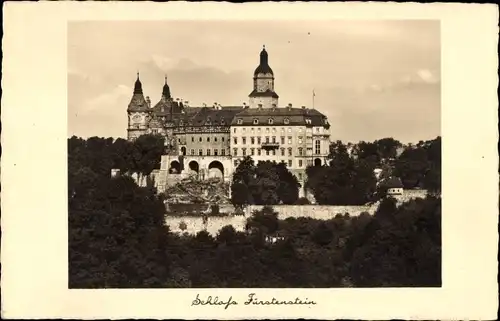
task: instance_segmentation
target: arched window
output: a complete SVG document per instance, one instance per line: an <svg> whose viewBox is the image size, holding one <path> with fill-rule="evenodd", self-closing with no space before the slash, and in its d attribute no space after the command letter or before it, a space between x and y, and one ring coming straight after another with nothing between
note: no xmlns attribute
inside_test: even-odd
<svg viewBox="0 0 500 321"><path fill-rule="evenodd" d="M268 124L273 124L273 119L271 118L268 119Z"/></svg>
<svg viewBox="0 0 500 321"><path fill-rule="evenodd" d="M289 124L289 119L287 118L284 119L284 124Z"/></svg>
<svg viewBox="0 0 500 321"><path fill-rule="evenodd" d="M258 119L254 119L253 122L254 125L257 125L258 123Z"/></svg>
<svg viewBox="0 0 500 321"><path fill-rule="evenodd" d="M303 156L303 149L304 148L300 147L299 146L298 151L299 156Z"/></svg>

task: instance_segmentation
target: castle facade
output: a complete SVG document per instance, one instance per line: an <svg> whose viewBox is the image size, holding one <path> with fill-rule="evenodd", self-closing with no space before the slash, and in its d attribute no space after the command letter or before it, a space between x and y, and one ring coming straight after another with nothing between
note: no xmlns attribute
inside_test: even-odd
<svg viewBox="0 0 500 321"><path fill-rule="evenodd" d="M133 140L144 134L157 134L165 137L165 153L162 157L160 170L156 172L155 182L160 192L170 183L189 176L199 179L218 177L230 182L234 170L245 156L251 156L255 162L268 160L285 163L303 187L306 178L305 171L307 166L324 164L329 153L330 135L330 127L327 117L317 110L304 107L295 108L291 105L279 106L279 97L275 90L274 72L269 65L269 57L264 47L260 54L260 62L253 75L253 89L249 95L248 103L241 106L222 106L216 103L212 106L192 107L185 102L173 99L166 78L160 101L152 107L149 97L144 96L139 74L135 83L133 95L127 110L128 116L128 139ZM300 195L304 196L305 191L301 188Z"/></svg>

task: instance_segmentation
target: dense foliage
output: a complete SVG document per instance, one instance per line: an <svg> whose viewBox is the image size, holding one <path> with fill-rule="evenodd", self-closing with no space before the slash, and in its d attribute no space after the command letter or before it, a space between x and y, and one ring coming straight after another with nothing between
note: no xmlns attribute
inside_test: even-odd
<svg viewBox="0 0 500 321"><path fill-rule="evenodd" d="M68 140L69 179L69 287L77 288L204 287L328 287L441 286L441 199L433 196L408 202L398 208L390 197L382 201L375 215L363 214L354 218L346 214L323 221L303 217L280 220L272 207L266 206L248 218L245 231L237 231L231 226L223 227L215 237L203 230L195 235L179 235L171 233L164 223L164 204L151 187L142 188L126 177L110 178L110 168L119 168L123 171L148 173L156 166L154 153L137 152L147 144L162 146L161 140L139 139L134 143L118 140L95 138L84 140L74 137ZM257 165L246 159L236 173L238 188L252 192L238 194L241 202L298 202L297 198L288 200L283 196L284 190L297 188L280 166L272 163ZM362 167L345 154L339 145L337 162L353 174ZM134 152L134 144L143 141L145 145L138 144ZM269 237L279 237L271 243ZM433 148L427 147L430 155Z"/></svg>
<svg viewBox="0 0 500 321"><path fill-rule="evenodd" d="M360 142L354 145L345 144L340 141L334 142L330 145L329 161L327 165L307 167L306 171L307 177L306 188L310 190L319 204L338 205L359 205L378 200L384 193L378 188L374 170L381 169L379 180L381 181L389 177L400 177L405 189L421 188L438 194L441 189L441 137L435 139L417 144L404 146L399 142L391 138L387 138L371 142Z"/></svg>
<svg viewBox="0 0 500 321"><path fill-rule="evenodd" d="M300 185L295 176L291 173L283 162L279 163L267 161L259 161L256 165L251 157L246 157L241 162L236 169L233 175L233 179L231 189L231 203L239 208L249 204L265 205L284 204L294 204L298 199Z"/></svg>

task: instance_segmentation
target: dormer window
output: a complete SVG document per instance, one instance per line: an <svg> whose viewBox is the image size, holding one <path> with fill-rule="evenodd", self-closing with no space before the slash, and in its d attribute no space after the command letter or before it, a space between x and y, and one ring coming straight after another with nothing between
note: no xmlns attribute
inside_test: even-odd
<svg viewBox="0 0 500 321"><path fill-rule="evenodd" d="M244 121L240 118L238 119L237 120L237 124L241 125L243 122Z"/></svg>
<svg viewBox="0 0 500 321"><path fill-rule="evenodd" d="M221 126L222 125L225 125L225 121L223 117L220 121Z"/></svg>
<svg viewBox="0 0 500 321"><path fill-rule="evenodd" d="M327 125L328 125L328 119L325 118L324 120L324 124Z"/></svg>
<svg viewBox="0 0 500 321"><path fill-rule="evenodd" d="M287 118L284 119L284 124L289 124L289 119Z"/></svg>
<svg viewBox="0 0 500 321"><path fill-rule="evenodd" d="M307 118L305 120L306 124L311 124L311 119Z"/></svg>
<svg viewBox="0 0 500 321"><path fill-rule="evenodd" d="M268 119L268 124L273 124L273 119L271 118Z"/></svg>
<svg viewBox="0 0 500 321"><path fill-rule="evenodd" d="M180 121L179 125L182 126L184 125L183 120L180 120Z"/></svg>
<svg viewBox="0 0 500 321"><path fill-rule="evenodd" d="M258 119L254 119L253 122L254 125L257 125L259 123Z"/></svg>

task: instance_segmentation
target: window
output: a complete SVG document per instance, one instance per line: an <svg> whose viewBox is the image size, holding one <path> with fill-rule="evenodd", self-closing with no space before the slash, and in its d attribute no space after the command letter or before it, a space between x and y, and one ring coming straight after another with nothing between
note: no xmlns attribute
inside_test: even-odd
<svg viewBox="0 0 500 321"><path fill-rule="evenodd" d="M243 130L244 134L246 131L246 127L244 127Z"/></svg>
<svg viewBox="0 0 500 321"><path fill-rule="evenodd" d="M281 129L281 132L285 132L285 128L283 126Z"/></svg>
<svg viewBox="0 0 500 321"><path fill-rule="evenodd" d="M237 131L236 127L235 129L234 127L233 133L236 133Z"/></svg>
<svg viewBox="0 0 500 321"><path fill-rule="evenodd" d="M190 153L191 155L195 155L195 150L193 149L191 149Z"/></svg>
<svg viewBox="0 0 500 321"><path fill-rule="evenodd" d="M246 156L246 148L242 148L242 155L245 156Z"/></svg>
<svg viewBox="0 0 500 321"><path fill-rule="evenodd" d="M191 141L194 142L194 136L190 137L192 138Z"/></svg>
<svg viewBox="0 0 500 321"><path fill-rule="evenodd" d="M209 149L207 149L207 151L206 155L209 156L211 155L211 150Z"/></svg>
<svg viewBox="0 0 500 321"><path fill-rule="evenodd" d="M261 144L261 137L257 137L257 143L260 144Z"/></svg>
<svg viewBox="0 0 500 321"><path fill-rule="evenodd" d="M158 134L158 129L152 129L152 134Z"/></svg>
<svg viewBox="0 0 500 321"><path fill-rule="evenodd" d="M292 144L292 137L290 136L288 136L288 144Z"/></svg>
<svg viewBox="0 0 500 321"><path fill-rule="evenodd" d="M238 165L238 160L234 160L234 166L237 167Z"/></svg>
<svg viewBox="0 0 500 321"><path fill-rule="evenodd" d="M252 126L251 131L253 134L255 130Z"/></svg>
<svg viewBox="0 0 500 321"><path fill-rule="evenodd" d="M238 142L238 141L237 137L234 137L234 144L237 144Z"/></svg>
<svg viewBox="0 0 500 321"><path fill-rule="evenodd" d="M299 139L298 143L301 144L303 143L303 138L304 137L300 136L297 138Z"/></svg>
<svg viewBox="0 0 500 321"><path fill-rule="evenodd" d="M291 133L292 130L290 126L288 129L289 134L290 133Z"/></svg>
<svg viewBox="0 0 500 321"><path fill-rule="evenodd" d="M269 155L269 150L266 150L266 155Z"/></svg>
<svg viewBox="0 0 500 321"><path fill-rule="evenodd" d="M259 134L261 132L261 128L259 126L258 130Z"/></svg>
<svg viewBox="0 0 500 321"><path fill-rule="evenodd" d="M285 156L285 148L281 148L280 151L281 149L281 156Z"/></svg>
<svg viewBox="0 0 500 321"><path fill-rule="evenodd" d="M178 140L178 143L182 142L181 141L180 137Z"/></svg>
<svg viewBox="0 0 500 321"><path fill-rule="evenodd" d="M307 166L312 166L312 160L308 159L310 160L307 160Z"/></svg>
<svg viewBox="0 0 500 321"><path fill-rule="evenodd" d="M276 156L276 150L273 149L272 151L272 155L275 156Z"/></svg>
<svg viewBox="0 0 500 321"><path fill-rule="evenodd" d="M276 128L274 126L272 129L273 134L274 133L276 133Z"/></svg>
<svg viewBox="0 0 500 321"><path fill-rule="evenodd" d="M250 138L252 146L254 143L255 145L255 139L256 138L252 137Z"/></svg>
<svg viewBox="0 0 500 321"><path fill-rule="evenodd" d="M217 137L214 137L214 142L217 142Z"/></svg>
<svg viewBox="0 0 500 321"><path fill-rule="evenodd" d="M316 127L316 132L320 133L318 132L320 132L320 127Z"/></svg>
<svg viewBox="0 0 500 321"><path fill-rule="evenodd" d="M214 156L218 156L218 149L214 149Z"/></svg>
<svg viewBox="0 0 500 321"><path fill-rule="evenodd" d="M288 155L291 156L292 156L292 148L288 148Z"/></svg>
<svg viewBox="0 0 500 321"><path fill-rule="evenodd" d="M246 137L243 137L242 140L242 144L244 144L245 146L246 142Z"/></svg>
<svg viewBox="0 0 500 321"><path fill-rule="evenodd" d="M311 119L307 118L305 120L306 124L311 124Z"/></svg>
<svg viewBox="0 0 500 321"><path fill-rule="evenodd" d="M251 155L254 156L255 154L255 150L256 149L252 148L249 150L251 151Z"/></svg>
<svg viewBox="0 0 500 321"><path fill-rule="evenodd" d="M276 136L272 136L272 143L276 143Z"/></svg>
<svg viewBox="0 0 500 321"><path fill-rule="evenodd" d="M201 149L199 149L199 156L202 156L203 154L203 150Z"/></svg>
<svg viewBox="0 0 500 321"><path fill-rule="evenodd" d="M284 145L285 143L285 137L283 136L281 136L281 144Z"/></svg>
<svg viewBox="0 0 500 321"><path fill-rule="evenodd" d="M303 148L299 147L298 150L298 154L299 156L303 156Z"/></svg>
<svg viewBox="0 0 500 321"><path fill-rule="evenodd" d="M202 142L202 137L199 137L199 142Z"/></svg>
<svg viewBox="0 0 500 321"><path fill-rule="evenodd" d="M268 143L269 143L269 136L266 136L265 138L265 142Z"/></svg>
<svg viewBox="0 0 500 321"><path fill-rule="evenodd" d="M303 165L303 161L304 160L300 159L298 161L298 167L302 167Z"/></svg>
<svg viewBox="0 0 500 321"><path fill-rule="evenodd" d="M237 119L237 124L242 124L243 120L240 118L241 119Z"/></svg>
<svg viewBox="0 0 500 321"><path fill-rule="evenodd" d="M207 142L210 142L210 137L207 137Z"/></svg>
<svg viewBox="0 0 500 321"><path fill-rule="evenodd" d="M221 156L225 156L225 149L221 149Z"/></svg>
<svg viewBox="0 0 500 321"><path fill-rule="evenodd" d="M303 130L304 129L300 127L298 130L298 131L300 134Z"/></svg>
<svg viewBox="0 0 500 321"><path fill-rule="evenodd" d="M316 140L315 143L315 154L318 155L320 154L320 149L321 143L320 145L320 140Z"/></svg>
<svg viewBox="0 0 500 321"><path fill-rule="evenodd" d="M221 125L225 125L225 120L223 119L221 119L220 123Z"/></svg>
<svg viewBox="0 0 500 321"><path fill-rule="evenodd" d="M253 119L253 124L256 125L259 123L258 119Z"/></svg>
<svg viewBox="0 0 500 321"><path fill-rule="evenodd" d="M225 138L223 137L221 137L221 141L224 142L225 140Z"/></svg>
<svg viewBox="0 0 500 321"><path fill-rule="evenodd" d="M268 124L273 124L273 119L271 118L268 119Z"/></svg>
<svg viewBox="0 0 500 321"><path fill-rule="evenodd" d="M233 151L233 156L237 156L237 148L234 148Z"/></svg>
<svg viewBox="0 0 500 321"><path fill-rule="evenodd" d="M257 155L260 156L261 154L261 150L259 147L257 150Z"/></svg>
<svg viewBox="0 0 500 321"><path fill-rule="evenodd" d="M288 161L288 166L291 167L292 167L292 161L290 158Z"/></svg>
<svg viewBox="0 0 500 321"><path fill-rule="evenodd" d="M269 127L266 127L266 133L269 133L270 131Z"/></svg>
<svg viewBox="0 0 500 321"><path fill-rule="evenodd" d="M284 124L289 124L289 119L287 118L284 119Z"/></svg>

